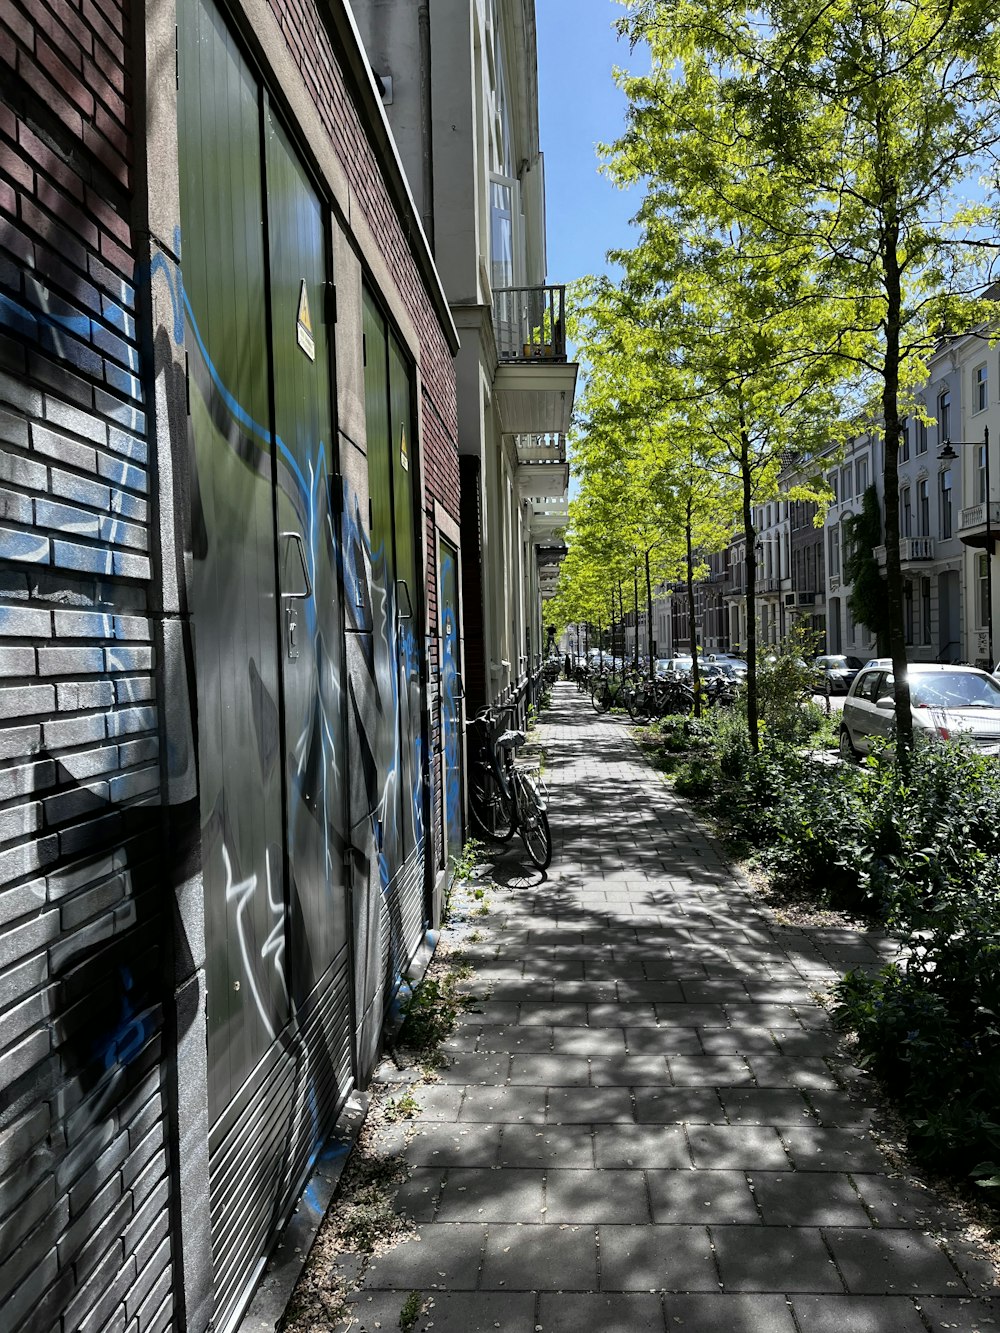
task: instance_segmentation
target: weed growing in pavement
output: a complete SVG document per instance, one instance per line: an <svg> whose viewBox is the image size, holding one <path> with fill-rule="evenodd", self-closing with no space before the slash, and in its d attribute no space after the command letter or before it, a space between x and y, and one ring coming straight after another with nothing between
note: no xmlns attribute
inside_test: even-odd
<svg viewBox="0 0 1000 1333"><path fill-rule="evenodd" d="M423 1310L424 1300L422 1294L418 1291L412 1291L405 1300L400 1313L399 1326L403 1333L409 1333L414 1327Z"/></svg>
<svg viewBox="0 0 1000 1333"><path fill-rule="evenodd" d="M437 1047L453 1032L460 1014L477 1004L477 998L458 990L459 983L470 976L470 969L462 967L437 975L429 975L417 984L407 1005L404 1021L399 1036L399 1045L420 1054L427 1054Z"/></svg>
<svg viewBox="0 0 1000 1333"><path fill-rule="evenodd" d="M413 1118L420 1111L420 1104L413 1095L411 1090L406 1090L399 1098L390 1098L386 1103L383 1113L384 1119L391 1124L400 1120Z"/></svg>

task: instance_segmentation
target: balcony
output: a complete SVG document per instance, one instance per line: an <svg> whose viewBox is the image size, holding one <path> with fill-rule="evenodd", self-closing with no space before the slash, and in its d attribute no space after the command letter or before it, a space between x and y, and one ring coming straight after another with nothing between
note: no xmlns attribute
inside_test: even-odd
<svg viewBox="0 0 1000 1333"><path fill-rule="evenodd" d="M779 577L767 577L759 576L757 582L757 592L761 594L774 594L780 592L782 579Z"/></svg>
<svg viewBox="0 0 1000 1333"><path fill-rule="evenodd" d="M990 543L987 539L987 514L985 502L963 509L960 513L958 528L958 536L962 543L968 546L986 549ZM989 505L989 526L991 540L995 543L1000 535L1000 501L991 501Z"/></svg>
<svg viewBox="0 0 1000 1333"><path fill-rule="evenodd" d="M565 437L561 435L529 435L515 436L518 465L517 470L517 481L519 494L522 499L552 498L561 499L568 494L569 466L566 460L566 446Z"/></svg>
<svg viewBox="0 0 1000 1333"><path fill-rule="evenodd" d="M540 547L560 546L562 534L569 523L569 507L568 500L547 500L540 498L531 503L530 528L532 542Z"/></svg>
<svg viewBox="0 0 1000 1333"><path fill-rule="evenodd" d="M932 561L935 557L935 551L936 543L934 538L927 536L901 538L899 545L901 565ZM873 548L873 552L880 567L885 567L887 560L887 553L885 545Z"/></svg>
<svg viewBox="0 0 1000 1333"><path fill-rule="evenodd" d="M508 434L564 434L569 430L578 366L567 362L565 304L565 286L519 288L494 288L493 293L493 311L498 360L495 393L505 430Z"/></svg>
<svg viewBox="0 0 1000 1333"><path fill-rule="evenodd" d="M555 595L558 585L560 566L568 551L564 543L549 545L537 545L536 552L539 591L543 601Z"/></svg>

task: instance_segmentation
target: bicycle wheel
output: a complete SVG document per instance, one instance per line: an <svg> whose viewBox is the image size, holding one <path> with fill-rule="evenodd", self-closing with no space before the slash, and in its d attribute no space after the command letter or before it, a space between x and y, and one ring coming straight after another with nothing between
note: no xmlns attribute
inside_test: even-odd
<svg viewBox="0 0 1000 1333"><path fill-rule="evenodd" d="M512 799L502 789L494 773L486 768L474 776L470 785L470 813L480 832L493 841L508 842L513 835L515 825Z"/></svg>
<svg viewBox="0 0 1000 1333"><path fill-rule="evenodd" d="M591 701L593 706L598 713L602 713L607 712L611 702L610 691L606 683L602 681L594 688L591 697Z"/></svg>
<svg viewBox="0 0 1000 1333"><path fill-rule="evenodd" d="M523 775L517 777L520 833L530 860L540 870L547 870L552 858L552 839L546 812L542 807L540 797L533 780Z"/></svg>

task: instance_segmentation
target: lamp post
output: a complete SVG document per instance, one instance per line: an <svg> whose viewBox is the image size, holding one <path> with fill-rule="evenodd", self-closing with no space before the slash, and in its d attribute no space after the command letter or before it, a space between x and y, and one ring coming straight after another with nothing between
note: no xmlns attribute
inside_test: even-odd
<svg viewBox="0 0 1000 1333"><path fill-rule="evenodd" d="M988 427L984 427L983 436L985 507L986 528L985 532L987 605L986 612L988 648L988 669L991 673L996 665L994 656L992 567L994 548L991 520L991 493L989 435ZM939 460L950 462L956 460L959 456L954 447L976 447L980 441L952 441L946 438L938 454Z"/></svg>

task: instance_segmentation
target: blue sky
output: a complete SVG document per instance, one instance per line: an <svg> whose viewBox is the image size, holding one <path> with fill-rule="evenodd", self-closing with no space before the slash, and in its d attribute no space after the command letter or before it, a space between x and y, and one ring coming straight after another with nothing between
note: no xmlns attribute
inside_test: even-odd
<svg viewBox="0 0 1000 1333"><path fill-rule="evenodd" d="M640 58L631 59L627 44L619 40L612 25L624 10L613 0L535 0L537 31L541 147L545 155L548 277L552 283L567 283L585 274L606 271L605 251L634 243L628 220L640 205L637 191L620 191L598 172L597 142L614 140L624 126L625 98L611 79L614 66L640 67Z"/></svg>

